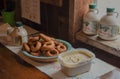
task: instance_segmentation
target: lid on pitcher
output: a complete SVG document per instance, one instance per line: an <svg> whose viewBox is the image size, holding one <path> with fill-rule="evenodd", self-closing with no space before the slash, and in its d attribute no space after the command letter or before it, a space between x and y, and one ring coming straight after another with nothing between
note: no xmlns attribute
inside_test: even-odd
<svg viewBox="0 0 120 79"><path fill-rule="evenodd" d="M20 21L17 21L16 24L17 27L20 27L24 24Z"/></svg>
<svg viewBox="0 0 120 79"><path fill-rule="evenodd" d="M96 8L96 4L90 4L89 7L91 9L95 9Z"/></svg>
<svg viewBox="0 0 120 79"><path fill-rule="evenodd" d="M115 10L115 8L107 8L107 12L114 12Z"/></svg>

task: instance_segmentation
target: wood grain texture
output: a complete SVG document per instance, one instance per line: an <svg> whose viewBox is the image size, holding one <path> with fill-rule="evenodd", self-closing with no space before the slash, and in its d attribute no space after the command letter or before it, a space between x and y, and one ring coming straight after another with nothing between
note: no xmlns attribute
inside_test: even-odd
<svg viewBox="0 0 120 79"><path fill-rule="evenodd" d="M23 60L18 56L13 53L2 45L0 43L0 79L51 79L51 78L42 72L37 69L33 66L29 64Z"/></svg>
<svg viewBox="0 0 120 79"><path fill-rule="evenodd" d="M74 44L75 40L75 36L77 31L82 27L82 22L84 14L88 11L88 5L89 5L91 0L41 0L41 23L43 23L39 26L35 26L32 22L32 24L27 22L23 22L31 25L32 25L32 28L35 28L37 30L46 32L51 35L57 38L63 39L64 40L69 41L69 42ZM57 3L58 5L58 3L62 3L62 6L61 7L53 5Z"/></svg>
<svg viewBox="0 0 120 79"><path fill-rule="evenodd" d="M76 38L78 40L85 43L98 48L103 50L107 52L116 56L120 57L120 38L116 40L112 41L106 41L101 39L97 36L90 36L86 35L81 31L77 33Z"/></svg>
<svg viewBox="0 0 120 79"><path fill-rule="evenodd" d="M61 7L62 5L62 0L41 0L41 2L45 3L50 4Z"/></svg>
<svg viewBox="0 0 120 79"><path fill-rule="evenodd" d="M75 41L75 36L77 31L79 31L79 30L82 26L83 17L84 15L88 10L88 5L90 4L91 0L70 0L69 7L70 5L69 12L69 39L73 44Z"/></svg>

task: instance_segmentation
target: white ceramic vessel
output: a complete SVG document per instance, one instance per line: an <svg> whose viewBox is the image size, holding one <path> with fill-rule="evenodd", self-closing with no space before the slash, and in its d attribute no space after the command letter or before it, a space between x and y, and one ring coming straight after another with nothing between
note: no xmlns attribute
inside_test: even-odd
<svg viewBox="0 0 120 79"><path fill-rule="evenodd" d="M17 26L19 30L18 34L21 36L22 36L22 43L27 42L28 42L28 35L27 37L28 34L26 30L23 26L22 22L16 22L16 26Z"/></svg>
<svg viewBox="0 0 120 79"><path fill-rule="evenodd" d="M12 39L11 39L12 41L12 45L19 46L21 46L23 43L28 41L28 37L27 34L28 36L27 32L23 27L23 26L22 22L16 22L16 26L11 33L7 34L10 35Z"/></svg>
<svg viewBox="0 0 120 79"><path fill-rule="evenodd" d="M119 36L119 28L120 30L119 25L117 19L118 14L119 13L115 12L115 8L107 8L107 12L105 16L102 17L99 23L98 33L99 37L105 40L114 40L118 38ZM117 16L114 14L117 13Z"/></svg>
<svg viewBox="0 0 120 79"><path fill-rule="evenodd" d="M84 16L83 21L83 29L82 29L85 34L90 35L96 35L97 34L97 30L98 24L99 19L97 13L98 15L98 9L96 9L96 5L94 4L90 4L89 6L89 10L87 14Z"/></svg>

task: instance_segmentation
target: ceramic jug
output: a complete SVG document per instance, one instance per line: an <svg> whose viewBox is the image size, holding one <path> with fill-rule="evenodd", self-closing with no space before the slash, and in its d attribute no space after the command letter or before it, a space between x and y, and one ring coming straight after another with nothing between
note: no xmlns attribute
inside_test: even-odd
<svg viewBox="0 0 120 79"><path fill-rule="evenodd" d="M27 32L23 26L22 22L18 21L17 23L16 21L16 27L14 29L9 35L12 37L13 45L17 46L21 46L24 42L28 42L28 39L27 34L28 36Z"/></svg>
<svg viewBox="0 0 120 79"><path fill-rule="evenodd" d="M108 8L106 9L107 11L106 15L102 17L99 23L98 34L99 37L105 40L114 40L118 38L119 34L119 25L117 20L118 14L119 13L115 12L115 8Z"/></svg>
<svg viewBox="0 0 120 79"><path fill-rule="evenodd" d="M98 9L96 9L96 4L90 4L89 6L89 10L87 14L84 16L83 21L83 29L82 29L85 34L90 35L96 35L97 34L97 30L99 18L98 17Z"/></svg>

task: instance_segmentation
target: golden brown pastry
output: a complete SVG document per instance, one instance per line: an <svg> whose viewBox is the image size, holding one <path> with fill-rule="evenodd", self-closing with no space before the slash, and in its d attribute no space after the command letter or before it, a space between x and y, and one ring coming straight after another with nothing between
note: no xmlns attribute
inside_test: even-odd
<svg viewBox="0 0 120 79"><path fill-rule="evenodd" d="M62 43L58 41L54 38L46 35L42 33L39 34L39 35L32 37L29 38L28 43L24 43L23 45L24 49L32 55L37 56L41 56L39 55L46 56L53 56L58 55L58 54L67 50L67 47Z"/></svg>
<svg viewBox="0 0 120 79"><path fill-rule="evenodd" d="M41 54L41 52L39 51L35 52L30 52L31 55L36 56L40 56Z"/></svg>
<svg viewBox="0 0 120 79"><path fill-rule="evenodd" d="M44 51L45 56L55 56L59 54L59 52L55 49L51 50L49 50L45 52Z"/></svg>
<svg viewBox="0 0 120 79"><path fill-rule="evenodd" d="M61 43L59 43L56 47L56 48L60 53L66 51L67 50L66 46Z"/></svg>
<svg viewBox="0 0 120 79"><path fill-rule="evenodd" d="M39 34L40 38L41 38L45 41L50 41L54 38L52 38L42 33Z"/></svg>
<svg viewBox="0 0 120 79"><path fill-rule="evenodd" d="M30 45L31 51L34 52L39 51L41 47L41 42L37 41L36 40L36 44L34 44Z"/></svg>
<svg viewBox="0 0 120 79"><path fill-rule="evenodd" d="M30 52L30 48L28 44L29 43L23 43L23 45L24 49L28 52Z"/></svg>

